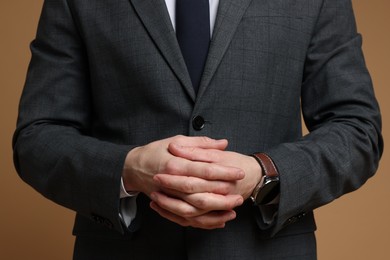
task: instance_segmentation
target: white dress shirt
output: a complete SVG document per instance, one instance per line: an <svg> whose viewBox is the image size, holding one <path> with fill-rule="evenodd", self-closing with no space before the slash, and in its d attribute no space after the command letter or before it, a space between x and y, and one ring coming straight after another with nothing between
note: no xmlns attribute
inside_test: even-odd
<svg viewBox="0 0 390 260"><path fill-rule="evenodd" d="M215 21L216 16L219 3L219 0L209 0L210 16L210 36L212 36L214 27ZM165 0L166 5L172 22L173 28L176 29L176 0Z"/></svg>
<svg viewBox="0 0 390 260"><path fill-rule="evenodd" d="M136 201L137 193L128 193L125 189L123 183L123 179L121 180L120 195L120 217L128 227L134 219L136 215L137 208ZM210 16L210 39L212 36L219 3L219 0L209 0ZM165 0L166 6L170 16L173 28L176 29L176 0Z"/></svg>

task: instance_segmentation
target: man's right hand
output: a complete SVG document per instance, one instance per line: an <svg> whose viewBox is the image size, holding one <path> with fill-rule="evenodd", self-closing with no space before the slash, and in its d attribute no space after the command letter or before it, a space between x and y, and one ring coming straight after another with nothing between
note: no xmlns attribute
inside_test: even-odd
<svg viewBox="0 0 390 260"><path fill-rule="evenodd" d="M208 228L223 227L226 221L232 220L235 216L233 209L244 201L240 195L226 195L224 191L231 189L235 182L244 178L244 173L242 169L215 164L207 162L195 161L174 156L168 150L169 144L174 143L183 146L210 149L224 150L227 146L227 140L216 140L206 137L196 137L176 136L153 142L144 146L135 148L129 152L126 158L122 176L126 190L141 192L150 197L153 192L167 193L156 182L153 178L156 174L169 174L173 176L188 176L190 183L196 175L196 179L214 180L210 184L210 199L203 203L202 207L191 205L187 202L180 199L179 205L183 208L191 208L191 215L186 214L187 210L179 211L179 216L182 211L180 222L173 219L169 219L181 225L188 225L203 228ZM196 194L196 191L188 190L188 194ZM160 211L157 210L164 217L168 217ZM152 203L153 208L156 210L155 204ZM195 185L189 185L190 188Z"/></svg>

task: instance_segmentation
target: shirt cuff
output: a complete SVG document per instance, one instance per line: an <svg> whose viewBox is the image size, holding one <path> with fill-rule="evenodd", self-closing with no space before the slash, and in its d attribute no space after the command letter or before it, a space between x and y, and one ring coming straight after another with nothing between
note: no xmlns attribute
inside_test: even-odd
<svg viewBox="0 0 390 260"><path fill-rule="evenodd" d="M130 197L125 197L127 198L120 199L120 211L119 216L121 220L126 227L129 227L134 219L135 219L137 212L137 205L136 200L137 196L132 196Z"/></svg>
<svg viewBox="0 0 390 260"><path fill-rule="evenodd" d="M132 222L135 218L136 216L137 208L136 199L139 192L127 192L124 186L123 178L121 178L120 193L120 211L119 216L121 220L125 225L127 227L129 227Z"/></svg>
<svg viewBox="0 0 390 260"><path fill-rule="evenodd" d="M140 193L138 192L134 192L126 191L125 187L124 186L123 178L121 178L120 195L120 199L130 197L134 197L138 195Z"/></svg>

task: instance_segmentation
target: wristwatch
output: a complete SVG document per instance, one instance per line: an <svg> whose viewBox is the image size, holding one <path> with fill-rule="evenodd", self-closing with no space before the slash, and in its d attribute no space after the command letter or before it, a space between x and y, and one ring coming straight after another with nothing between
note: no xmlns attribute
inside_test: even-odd
<svg viewBox="0 0 390 260"><path fill-rule="evenodd" d="M259 164L262 170L263 175L260 181L256 186L251 194L250 198L255 205L264 205L268 204L274 200L278 196L280 192L280 188L279 175L276 167L271 158L267 154L263 153L257 153L250 156L254 157Z"/></svg>

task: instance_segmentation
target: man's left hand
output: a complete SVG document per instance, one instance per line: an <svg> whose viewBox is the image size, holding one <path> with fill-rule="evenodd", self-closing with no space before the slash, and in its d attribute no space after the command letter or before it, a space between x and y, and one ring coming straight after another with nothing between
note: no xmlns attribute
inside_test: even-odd
<svg viewBox="0 0 390 260"><path fill-rule="evenodd" d="M151 207L164 217L183 226L191 226L205 228L213 228L224 227L224 225L213 225L216 219L221 218L235 218L235 213L232 209L231 214L227 214L226 209L233 208L242 204L244 200L250 196L256 184L259 182L262 175L261 168L255 159L249 156L233 152L214 149L207 149L196 147L182 146L179 144L171 143L168 148L170 153L177 157L183 158L193 162L209 163L209 170L200 175L195 175L188 171L185 175L165 174L158 174L153 178L161 188L161 192L153 192ZM231 182L223 180L213 169L219 165L240 168L245 172L245 176L242 180ZM225 205L225 196L236 196L239 195L243 198L238 200L232 205ZM223 211L224 212L220 217L219 214Z"/></svg>

